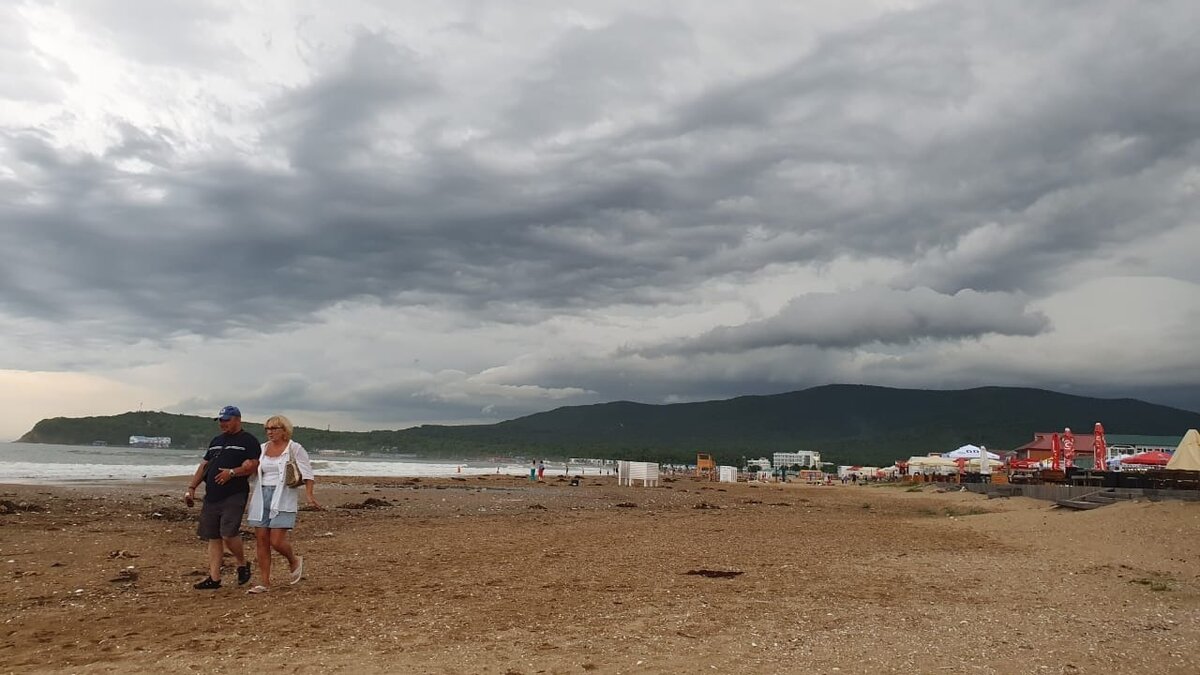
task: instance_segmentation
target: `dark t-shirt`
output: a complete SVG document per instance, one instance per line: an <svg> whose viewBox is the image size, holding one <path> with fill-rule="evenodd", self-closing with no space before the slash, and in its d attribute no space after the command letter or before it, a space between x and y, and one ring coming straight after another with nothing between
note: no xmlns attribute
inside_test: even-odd
<svg viewBox="0 0 1200 675"><path fill-rule="evenodd" d="M215 481L217 474L223 469L240 467L245 460L256 460L260 458L261 446L258 440L251 434L243 430L233 435L221 434L212 440L204 458L208 463L204 477L206 485L205 501L218 501L235 494L249 495L249 476L238 476L222 485Z"/></svg>

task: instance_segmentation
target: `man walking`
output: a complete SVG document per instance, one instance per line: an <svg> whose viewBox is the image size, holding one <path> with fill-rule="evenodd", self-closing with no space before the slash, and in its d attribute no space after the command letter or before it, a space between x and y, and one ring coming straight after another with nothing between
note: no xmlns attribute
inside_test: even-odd
<svg viewBox="0 0 1200 675"><path fill-rule="evenodd" d="M206 488L197 531L200 538L208 541L209 576L195 585L196 589L216 589L221 587L221 564L225 547L236 559L238 585L246 584L251 578L250 565L245 558L240 528L249 493L248 476L256 474L261 450L260 441L241 427L241 411L235 406L225 406L214 419L218 421L222 433L214 438L191 480L184 499L189 507L193 505L196 487L203 482Z"/></svg>

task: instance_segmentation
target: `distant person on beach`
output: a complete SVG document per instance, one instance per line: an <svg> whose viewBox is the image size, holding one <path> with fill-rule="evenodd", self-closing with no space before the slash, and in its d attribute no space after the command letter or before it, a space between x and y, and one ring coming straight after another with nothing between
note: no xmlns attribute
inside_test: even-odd
<svg viewBox="0 0 1200 675"><path fill-rule="evenodd" d="M259 566L261 583L249 589L248 593L255 594L268 592L271 584L271 550L277 551L288 561L290 573L289 584L297 584L303 576L304 558L295 554L288 539L288 533L296 524L299 500L299 487L287 487L285 479L286 466L293 456L302 476L307 505L315 509L321 509L314 495L315 480L309 456L302 445L292 440L294 428L289 419L277 414L268 419L265 424L268 441L261 446L262 452L250 498L247 524L256 528L256 556Z"/></svg>
<svg viewBox="0 0 1200 675"><path fill-rule="evenodd" d="M218 421L222 433L213 439L189 484L184 500L189 507L194 503L195 491L199 484L205 483L205 493L197 531L199 537L208 541L209 575L193 587L200 590L221 588L221 564L225 547L236 559L238 584L243 585L251 579L251 568L245 557L240 532L241 521L245 511L249 489L248 476L256 472L259 464L260 446L258 439L242 428L240 409L235 406L224 406L213 420Z"/></svg>
<svg viewBox="0 0 1200 675"><path fill-rule="evenodd" d="M537 464L537 469L536 474L539 481L543 480L544 473L545 467L544 461L539 460Z"/></svg>
<svg viewBox="0 0 1200 675"><path fill-rule="evenodd" d="M529 472L529 479L532 483L532 481L536 481L537 477L537 461L532 459L531 466Z"/></svg>

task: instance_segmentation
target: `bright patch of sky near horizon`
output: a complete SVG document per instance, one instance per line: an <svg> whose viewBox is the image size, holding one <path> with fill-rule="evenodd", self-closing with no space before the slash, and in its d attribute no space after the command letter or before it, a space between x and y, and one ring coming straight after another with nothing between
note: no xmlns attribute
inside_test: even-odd
<svg viewBox="0 0 1200 675"><path fill-rule="evenodd" d="M1150 11L1123 3L965 5L951 2L773 3L713 7L702 3L321 3L81 0L0 6L0 248L0 439L15 438L45 416L117 413L139 407L205 415L232 401L256 421L281 411L302 425L355 429L404 427L427 422L492 422L559 406L625 399L657 403L779 392L835 382L938 388L1017 384L1098 396L1128 396L1200 410L1200 270L1192 260L1200 240L1200 45L1195 2L1160 2Z"/></svg>

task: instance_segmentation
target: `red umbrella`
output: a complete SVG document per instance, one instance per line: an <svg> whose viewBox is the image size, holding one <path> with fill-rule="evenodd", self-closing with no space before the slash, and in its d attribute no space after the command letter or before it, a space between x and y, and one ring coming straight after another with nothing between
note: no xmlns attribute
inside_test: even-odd
<svg viewBox="0 0 1200 675"><path fill-rule="evenodd" d="M1094 439L1093 443L1094 461L1094 468L1099 471L1103 471L1107 469L1106 465L1107 455L1107 449L1103 426L1100 422L1096 422L1094 429Z"/></svg>
<svg viewBox="0 0 1200 675"><path fill-rule="evenodd" d="M1149 451L1121 459L1121 464L1129 464L1159 466L1164 466L1170 461L1172 454L1168 452L1160 451Z"/></svg>

